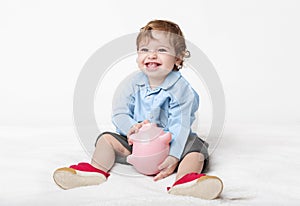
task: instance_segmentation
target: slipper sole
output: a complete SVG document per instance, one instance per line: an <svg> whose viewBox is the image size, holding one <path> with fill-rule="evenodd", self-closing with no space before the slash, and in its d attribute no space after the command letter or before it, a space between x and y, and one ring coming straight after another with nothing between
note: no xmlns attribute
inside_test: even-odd
<svg viewBox="0 0 300 206"><path fill-rule="evenodd" d="M102 183L106 181L106 180L105 176L99 173L93 172L84 172L80 171L70 168L64 167L66 168L60 168L54 171L53 178L56 184L60 187L65 190L77 187L86 186L97 185Z"/></svg>
<svg viewBox="0 0 300 206"><path fill-rule="evenodd" d="M188 183L177 185L171 188L168 192L171 194L177 195L181 195L197 197L203 199L211 200L217 198L221 193L223 189L223 185L222 180L215 176L203 176L198 179L190 184Z"/></svg>

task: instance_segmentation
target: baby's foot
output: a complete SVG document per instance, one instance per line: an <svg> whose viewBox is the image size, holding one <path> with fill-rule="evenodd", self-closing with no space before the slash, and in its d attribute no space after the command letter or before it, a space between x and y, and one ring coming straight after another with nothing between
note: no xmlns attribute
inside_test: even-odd
<svg viewBox="0 0 300 206"><path fill-rule="evenodd" d="M221 193L223 189L223 185L222 180L215 176L209 176L204 174L192 173L191 173L184 176L178 180L173 184L173 186L168 188L168 192L171 194L178 195L186 195L196 197L203 199L214 199L218 197Z"/></svg>
<svg viewBox="0 0 300 206"><path fill-rule="evenodd" d="M106 181L106 180L110 174L98 169L94 167L88 163L80 163L77 165L73 165L69 167L60 168L56 170L55 171L53 175L54 180L57 185L64 189L69 189L82 186L98 185Z"/></svg>

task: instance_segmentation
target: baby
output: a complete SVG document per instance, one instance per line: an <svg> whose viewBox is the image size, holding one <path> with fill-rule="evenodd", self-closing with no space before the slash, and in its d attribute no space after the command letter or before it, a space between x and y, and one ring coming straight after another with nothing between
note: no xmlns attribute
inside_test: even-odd
<svg viewBox="0 0 300 206"><path fill-rule="evenodd" d="M177 24L164 20L155 20L150 22L140 30L136 40L137 52L138 56L136 61L140 71L132 76L125 84L121 86L122 90L114 99L112 121L116 128L116 132L105 132L99 135L96 141L94 154L90 163L81 163L67 167L57 169L54 173L54 179L57 185L64 189L68 189L76 187L100 184L108 179L110 171L116 160L116 156L126 157L132 153L132 146L128 139L130 135L137 133L144 124L154 123L160 127L166 132L170 132L172 136L168 155L158 167L159 171L154 177L155 182L176 172L176 179L174 184L167 188L170 194L179 195L187 195L207 199L215 199L222 193L223 184L220 178L202 173L207 167L209 162L208 144L190 129L195 118L195 114L199 106L199 96L179 71L183 65L184 59L190 57L182 31ZM124 163L119 157L119 163Z"/></svg>

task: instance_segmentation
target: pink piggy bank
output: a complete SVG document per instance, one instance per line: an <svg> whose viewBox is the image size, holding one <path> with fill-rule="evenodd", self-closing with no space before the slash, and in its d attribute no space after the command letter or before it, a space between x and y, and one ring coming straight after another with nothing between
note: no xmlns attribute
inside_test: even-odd
<svg viewBox="0 0 300 206"><path fill-rule="evenodd" d="M170 147L169 144L171 140L171 133L165 133L162 128L157 127L156 124L148 123L140 128L138 133L133 134L129 137L129 141L132 142L133 146L132 150L132 154L127 157L127 162L133 165L136 170L143 174L148 175L153 175L159 173L158 167L165 159L168 156Z"/></svg>

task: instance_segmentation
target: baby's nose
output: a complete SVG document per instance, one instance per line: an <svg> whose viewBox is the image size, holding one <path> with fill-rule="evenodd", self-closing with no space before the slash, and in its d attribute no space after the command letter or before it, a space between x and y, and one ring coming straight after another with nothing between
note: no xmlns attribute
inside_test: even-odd
<svg viewBox="0 0 300 206"><path fill-rule="evenodd" d="M157 51L149 51L148 58L157 58Z"/></svg>

